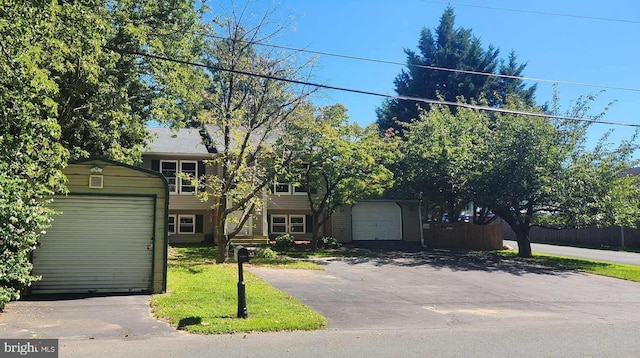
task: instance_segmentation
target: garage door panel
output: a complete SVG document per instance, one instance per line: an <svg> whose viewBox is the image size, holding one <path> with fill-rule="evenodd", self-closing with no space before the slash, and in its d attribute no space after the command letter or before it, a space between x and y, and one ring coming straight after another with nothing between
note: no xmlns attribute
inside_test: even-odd
<svg viewBox="0 0 640 358"><path fill-rule="evenodd" d="M54 200L53 209L63 213L56 217L33 255L34 275L42 275L42 280L33 284L32 293L128 292L149 291L151 287L153 236L153 198L145 197L70 196Z"/></svg>
<svg viewBox="0 0 640 358"><path fill-rule="evenodd" d="M365 202L354 205L352 209L352 228L354 241L365 240L402 240L402 229L401 210L399 206L392 202Z"/></svg>

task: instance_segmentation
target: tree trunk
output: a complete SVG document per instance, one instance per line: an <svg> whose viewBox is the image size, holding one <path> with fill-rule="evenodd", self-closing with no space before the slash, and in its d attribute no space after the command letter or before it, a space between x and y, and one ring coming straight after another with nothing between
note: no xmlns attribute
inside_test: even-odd
<svg viewBox="0 0 640 358"><path fill-rule="evenodd" d="M515 230L518 247L518 256L528 258L532 257L531 242L530 244L529 235L530 227L523 228L519 227L518 230Z"/></svg>
<svg viewBox="0 0 640 358"><path fill-rule="evenodd" d="M311 247L313 252L317 251L318 247L318 243L319 225L318 226L319 218L319 214L317 214L312 215L313 220L312 227L312 234Z"/></svg>
<svg viewBox="0 0 640 358"><path fill-rule="evenodd" d="M219 215L215 223L215 229L214 227L217 250L216 263L224 263L228 257L229 251L229 242L228 238L225 234L224 225L224 218L220 218Z"/></svg>

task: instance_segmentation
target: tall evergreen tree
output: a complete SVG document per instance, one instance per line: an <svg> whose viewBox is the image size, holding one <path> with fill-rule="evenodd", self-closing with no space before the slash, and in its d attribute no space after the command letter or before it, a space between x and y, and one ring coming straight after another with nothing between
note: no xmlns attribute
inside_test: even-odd
<svg viewBox="0 0 640 358"><path fill-rule="evenodd" d="M435 35L429 28L423 28L418 45L418 52L408 49L404 49L407 56L407 69L403 70L394 81L396 94L403 96L433 99L439 98L456 103L457 97L462 96L467 100L472 101L485 97L489 105L499 105L507 93L519 95L527 102L533 103L536 86L526 87L520 79L488 76L432 69L434 67L516 76L520 75L527 64L518 64L516 54L511 52L506 63L499 59L499 50L490 45L484 50L480 39L472 34L472 29L455 28L455 16L453 7L448 7L441 17L439 25L435 30ZM385 101L377 110L377 123L381 132L391 128L399 130L401 126L396 121L407 123L419 117L419 108L428 109L427 103L408 100L393 99Z"/></svg>

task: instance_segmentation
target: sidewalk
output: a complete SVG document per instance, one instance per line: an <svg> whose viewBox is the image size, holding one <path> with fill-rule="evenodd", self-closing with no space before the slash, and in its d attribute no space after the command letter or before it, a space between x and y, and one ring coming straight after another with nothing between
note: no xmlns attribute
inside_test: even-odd
<svg viewBox="0 0 640 358"><path fill-rule="evenodd" d="M533 253L541 253L594 260L617 263L635 265L640 266L640 253L628 252L623 251L605 250L582 248L556 245L531 243ZM504 240L504 244L516 249L519 247L516 241Z"/></svg>

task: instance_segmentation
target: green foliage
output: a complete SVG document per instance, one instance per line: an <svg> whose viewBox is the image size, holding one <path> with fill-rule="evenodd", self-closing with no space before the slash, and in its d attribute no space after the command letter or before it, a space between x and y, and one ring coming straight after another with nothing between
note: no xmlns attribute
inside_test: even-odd
<svg viewBox="0 0 640 358"><path fill-rule="evenodd" d="M339 206L354 204L363 198L381 195L392 184L393 174L385 165L393 160L396 141L392 138L380 138L374 126L364 128L355 123L350 122L344 106L337 104L315 110L310 106L306 108L302 120L290 123L287 127L287 135L282 137L284 147L296 155L287 169L287 180L308 189L307 197L314 221L313 241L317 239L318 231ZM315 194L311 189L316 188Z"/></svg>
<svg viewBox="0 0 640 358"><path fill-rule="evenodd" d="M324 236L318 239L318 248L325 249L336 249L341 247L342 245L338 242L336 238L329 236Z"/></svg>
<svg viewBox="0 0 640 358"><path fill-rule="evenodd" d="M173 124L183 122L187 116L193 116L199 98L197 88L204 87L204 78L199 69L125 53L120 51L140 52L189 60L194 59L201 46L197 37L191 34L200 28L197 11L190 0L172 1L168 0L122 1L93 0L82 2L62 2L59 6L60 16L54 18L55 32L51 41L58 41L67 45L67 49L56 58L44 58L43 65L52 75L60 89L55 99L58 104L57 120L62 129L61 142L70 152L72 159L98 155L132 164L140 161L143 148L148 137L145 127L149 120Z"/></svg>
<svg viewBox="0 0 640 358"><path fill-rule="evenodd" d="M53 4L1 1L0 6L2 14L0 18L0 105L0 311L8 301L19 298L19 292L37 279L30 274L29 256L42 232L48 225L52 213L45 206L44 198L62 190L64 178L61 171L66 159L66 152L58 142L60 131L55 119L58 108L55 99L58 89L53 77L42 65L46 57L57 57L67 50L66 44L50 40L56 30L51 20L59 16L59 8Z"/></svg>
<svg viewBox="0 0 640 358"><path fill-rule="evenodd" d="M634 226L640 211L640 190L638 178L624 174L638 162L631 159L636 146L634 136L616 146L609 145L605 135L594 149L587 149L585 142L589 123L575 120L550 119L536 116L481 112L476 110L459 109L454 115L444 107L438 106L409 126L410 131L401 145L402 156L397 174L414 193L423 193L426 202L449 206L449 213L455 212L456 205L471 201L485 213L492 212L495 216L474 218L474 223L485 224L496 217L503 219L516 232L521 256L530 256L529 231L534 226L559 228L580 227L589 225L606 226L615 225ZM509 96L503 108L528 112L535 112L540 110L515 97ZM565 115L577 117L584 116L593 97L579 99L575 108ZM559 106L554 102L552 108L558 111Z"/></svg>
<svg viewBox="0 0 640 358"><path fill-rule="evenodd" d="M406 48L407 62L408 67L399 74L394 81L396 94L404 96L433 99L440 98L447 101L455 102L461 96L468 100L478 101L484 96L490 106L502 103L507 94L517 95L530 104L534 102L535 85L527 89L521 80L510 78L500 78L449 71L435 70L428 67L435 67L516 76L520 76L526 65L517 63L517 56L514 52L510 53L506 63L499 59L499 50L490 45L485 50L479 38L474 35L470 29L455 28L455 17L453 8L448 7L441 16L439 25L434 32L426 28L422 30L418 44L418 52ZM377 111L379 128L383 132L390 128L401 131L406 129L396 122L407 123L419 117L419 108L430 109L427 104L421 102L393 99L385 102Z"/></svg>
<svg viewBox="0 0 640 358"><path fill-rule="evenodd" d="M274 247L277 248L289 248L295 246L295 237L289 234L283 234L276 237Z"/></svg>
<svg viewBox="0 0 640 358"><path fill-rule="evenodd" d="M393 166L398 183L396 187L403 196L422 199L428 214L439 220L444 213L448 213L450 218L458 218L461 211L471 199L473 192L469 184L475 173L476 157L484 144L482 140L483 133L488 127L487 118L481 114L464 108L459 109L454 115L447 106L433 106L429 112L421 111L419 120L406 127L411 129L405 133L405 140L400 142L399 159Z"/></svg>
<svg viewBox="0 0 640 358"><path fill-rule="evenodd" d="M220 174L208 177L206 181L207 190L200 191L200 199L212 202L212 209L216 218L214 225L214 235L218 240L218 262L224 262L228 256L227 244L242 228L251 214L263 206L263 195L267 187L286 165L291 155L275 145L276 138L281 135L286 122L298 120L297 112L309 93L304 89L286 82L244 74L248 73L295 79L306 72L308 63L298 64L292 63L289 57L270 51L263 47L255 48L251 42L258 38L267 39L276 35L278 30L269 34L270 11L266 11L255 27L240 22L245 20L235 12L223 21L218 21L216 29L226 39L212 38L207 44L205 55L206 62L216 68L232 69L237 72L209 69L210 80L204 98L204 112L199 118L199 125L207 129L211 135L210 145L215 146L218 152L208 163L220 168Z"/></svg>
<svg viewBox="0 0 640 358"><path fill-rule="evenodd" d="M265 248L260 250L259 250L256 255L257 258L270 259L276 259L277 257L277 253L269 248Z"/></svg>

